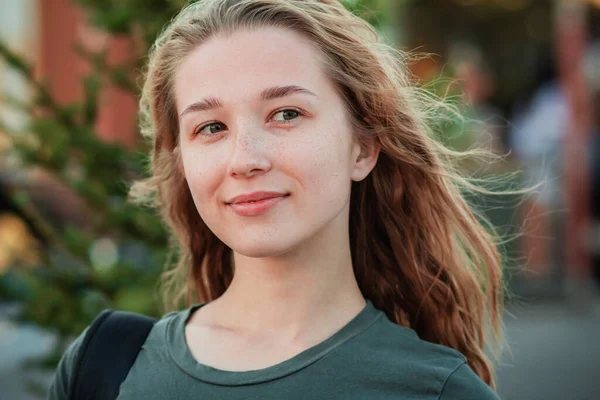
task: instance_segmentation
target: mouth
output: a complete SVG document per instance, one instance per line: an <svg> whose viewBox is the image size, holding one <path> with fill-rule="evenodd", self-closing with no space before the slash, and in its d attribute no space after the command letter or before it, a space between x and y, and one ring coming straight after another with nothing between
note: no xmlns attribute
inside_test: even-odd
<svg viewBox="0 0 600 400"><path fill-rule="evenodd" d="M290 193L270 192L255 192L250 194L240 195L235 197L226 203L235 213L241 216L256 216L265 213L282 201L289 197Z"/></svg>

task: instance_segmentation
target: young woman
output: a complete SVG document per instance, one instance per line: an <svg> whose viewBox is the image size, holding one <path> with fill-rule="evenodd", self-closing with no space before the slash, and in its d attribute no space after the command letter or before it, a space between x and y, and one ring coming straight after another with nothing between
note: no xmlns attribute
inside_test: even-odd
<svg viewBox="0 0 600 400"><path fill-rule="evenodd" d="M187 300L188 309L169 313L155 324L120 389L119 400L138 399L495 399L492 367L484 351L489 331L499 334L502 293L500 261L493 239L479 223L459 193L470 185L452 169L454 154L433 139L427 123L433 106L408 83L400 57L383 44L370 26L344 9L338 0L201 0L187 7L160 36L152 50L141 102L145 133L153 140L152 177L134 186L133 195L141 201L153 199L178 242L179 264L168 276L169 298ZM82 336L64 354L49 396L53 400L67 397Z"/></svg>

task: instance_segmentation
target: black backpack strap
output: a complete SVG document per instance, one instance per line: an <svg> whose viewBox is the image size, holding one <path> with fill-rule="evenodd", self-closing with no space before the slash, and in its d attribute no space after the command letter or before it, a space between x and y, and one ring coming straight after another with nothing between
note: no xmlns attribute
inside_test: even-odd
<svg viewBox="0 0 600 400"><path fill-rule="evenodd" d="M113 400L117 398L121 384L126 377L154 324L156 320L146 316L123 311L103 310L89 327L81 345L75 364L75 373L68 400Z"/></svg>

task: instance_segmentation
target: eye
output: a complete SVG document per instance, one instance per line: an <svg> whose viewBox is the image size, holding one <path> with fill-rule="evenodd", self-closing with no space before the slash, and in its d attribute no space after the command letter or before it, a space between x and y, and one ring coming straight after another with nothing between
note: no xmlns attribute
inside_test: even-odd
<svg viewBox="0 0 600 400"><path fill-rule="evenodd" d="M294 109L286 109L278 111L273 115L272 120L279 122L285 122L290 121L297 118L297 117L301 115L301 111Z"/></svg>
<svg viewBox="0 0 600 400"><path fill-rule="evenodd" d="M194 135L198 135L198 134L206 136L209 136L217 134L222 131L227 129L225 125L219 122L215 122L213 123L209 123L202 126L197 129L194 133Z"/></svg>

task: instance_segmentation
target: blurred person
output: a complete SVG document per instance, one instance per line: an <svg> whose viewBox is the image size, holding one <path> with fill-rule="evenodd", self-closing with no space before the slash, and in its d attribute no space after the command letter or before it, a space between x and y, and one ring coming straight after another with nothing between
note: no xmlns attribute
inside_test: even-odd
<svg viewBox="0 0 600 400"><path fill-rule="evenodd" d="M530 186L534 186L541 181L542 185L537 193L537 198L539 202L549 205L554 201L560 193L560 182L559 177L561 169L561 152L568 119L568 107L566 99L558 81L556 80L555 67L552 61L543 62L538 75L540 82L529 100L517 106L512 123L511 140L511 147L523 166L526 179Z"/></svg>
<svg viewBox="0 0 600 400"><path fill-rule="evenodd" d="M156 205L173 233L179 255L177 267L165 274L165 297L176 309L184 299L187 308L168 313L154 324L119 387L118 399L211 398L238 399L350 398L495 399L493 366L483 348L501 339L502 285L500 258L494 237L479 223L460 193L471 184L450 167L455 154L431 138L427 122L437 103L410 85L400 56L383 43L371 26L345 9L338 0L201 0L185 8L158 38L152 50L141 102L143 133L153 141L152 177L133 185L132 196L140 203ZM101 364L103 353L88 346L94 335L106 334L96 321L74 341L62 358L48 396L51 400L66 399L89 382L78 380L79 368L93 365L100 391L112 371ZM113 341L120 353L130 331Z"/></svg>
<svg viewBox="0 0 600 400"><path fill-rule="evenodd" d="M506 153L503 141L503 133L500 110L488 102L494 91L494 77L488 66L484 61L481 54L472 48L472 50L464 53L454 49L459 54L452 57L465 57L456 61L456 77L462 87L465 105L463 113L469 122L468 133L471 137L471 145L501 155Z"/></svg>
<svg viewBox="0 0 600 400"><path fill-rule="evenodd" d="M592 261L592 274L599 289L600 287L600 40L596 40L595 42L591 43L586 53L584 65L585 73L592 96L592 103L595 108L593 111L593 117L591 141L589 149L590 151L590 197L592 228L590 243L590 250Z"/></svg>
<svg viewBox="0 0 600 400"><path fill-rule="evenodd" d="M542 58L536 75L537 83L530 96L516 105L512 120L510 134L510 146L523 174L525 187L536 187L534 193L523 202L521 210L524 234L522 238L523 249L526 259L525 271L528 275L540 277L546 274L552 261L552 252L551 213L562 201L561 180L563 139L566 133L568 118L568 103L557 79L555 60L550 56Z"/></svg>

